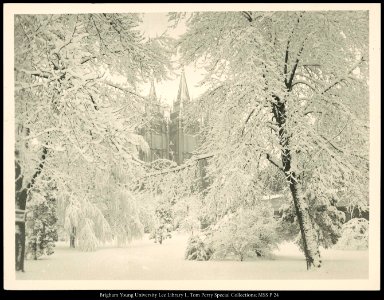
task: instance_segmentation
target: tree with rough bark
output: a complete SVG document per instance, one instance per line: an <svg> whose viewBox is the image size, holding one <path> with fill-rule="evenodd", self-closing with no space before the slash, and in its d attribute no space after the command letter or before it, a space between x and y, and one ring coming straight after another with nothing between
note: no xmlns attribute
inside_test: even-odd
<svg viewBox="0 0 384 300"><path fill-rule="evenodd" d="M366 209L368 205L368 148L369 144L368 87L368 11L278 12L206 12L186 14L170 13L170 20L176 22L181 18L188 15L186 32L179 41L179 48L184 64L193 63L206 69L204 83L208 91L201 96L189 113L191 117L198 115L204 118L200 134L201 146L196 154L214 153L206 169L212 183L205 198L214 211L221 210L220 214L226 214L234 201L240 201L233 191L246 191L251 184L253 192L259 195L265 195L265 180L257 180L265 175L269 163L285 178L285 190L290 196L301 235L303 248L308 268L321 266L318 231L314 214L322 210L332 211L341 199L347 205Z"/></svg>
<svg viewBox="0 0 384 300"><path fill-rule="evenodd" d="M16 15L14 24L15 48L14 74L15 89L16 141L15 149L16 193L16 237L16 270L24 270L25 234L24 214L27 202L33 192L34 186L44 179L52 182L58 190L57 202L65 202L66 227L74 247L75 240L82 240L84 250L93 249L96 244L109 238L110 229L108 215L113 195L107 195L103 188L111 182L120 189L143 172L142 164L138 159L139 149L147 151L148 145L136 132L148 121L143 112L146 101L138 92L138 84L152 77L163 78L170 69L170 44L165 36L150 40L145 39L137 28L140 18L138 14L101 14ZM116 167L124 171L124 181L112 179ZM123 83L113 79L119 76L124 77ZM126 196L124 201L130 201Z"/></svg>

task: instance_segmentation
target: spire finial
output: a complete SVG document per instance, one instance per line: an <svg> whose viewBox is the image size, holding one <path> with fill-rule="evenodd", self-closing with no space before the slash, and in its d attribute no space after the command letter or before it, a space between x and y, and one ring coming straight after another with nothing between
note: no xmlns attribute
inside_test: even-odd
<svg viewBox="0 0 384 300"><path fill-rule="evenodd" d="M187 102L190 100L189 93L186 81L184 65L183 64L181 68L182 70L180 78L180 81L178 93L177 99L180 103Z"/></svg>
<svg viewBox="0 0 384 300"><path fill-rule="evenodd" d="M155 90L154 77L152 76L150 80L151 84L148 99L149 97L149 101L150 100L156 101L157 99L156 91Z"/></svg>

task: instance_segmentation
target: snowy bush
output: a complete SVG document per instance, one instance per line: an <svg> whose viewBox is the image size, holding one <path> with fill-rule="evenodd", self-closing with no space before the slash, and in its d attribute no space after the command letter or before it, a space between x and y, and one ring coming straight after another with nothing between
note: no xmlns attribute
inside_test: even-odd
<svg viewBox="0 0 384 300"><path fill-rule="evenodd" d="M183 229L187 231L193 230L194 225L193 224L196 217L195 214L195 209L194 204L196 203L196 199L193 197L179 197L175 203L172 208L174 215L174 228L178 228Z"/></svg>
<svg viewBox="0 0 384 300"><path fill-rule="evenodd" d="M43 194L37 191L32 194L31 200L27 204L28 213L26 219L26 256L30 258L36 259L43 255L50 255L54 253L55 242L58 238L57 230L56 201L53 196L46 193Z"/></svg>
<svg viewBox="0 0 384 300"><path fill-rule="evenodd" d="M201 228L201 224L197 217L195 216L186 216L180 223L180 229L192 234L192 235Z"/></svg>
<svg viewBox="0 0 384 300"><path fill-rule="evenodd" d="M314 228L316 229L318 244L326 249L336 244L341 235L343 224L345 220L345 214L329 201L321 200L319 198L308 192L306 197L309 209L309 213L312 219ZM278 230L280 241L294 241L303 252L303 244L295 210L292 202L291 204L283 205L280 209L282 216L279 221Z"/></svg>
<svg viewBox="0 0 384 300"><path fill-rule="evenodd" d="M189 239L185 255L185 259L190 260L204 261L208 260L212 257L213 251L209 244L206 237L197 235L192 235Z"/></svg>
<svg viewBox="0 0 384 300"><path fill-rule="evenodd" d="M339 249L348 250L363 250L368 249L369 235L369 221L363 218L353 218L344 224L342 229L342 233L341 237L335 247L335 248Z"/></svg>
<svg viewBox="0 0 384 300"><path fill-rule="evenodd" d="M171 205L172 204L165 200L160 200L157 206L155 213L156 217L155 218L155 225L153 230L150 235L150 239L154 239L154 242L157 243L162 244L163 240L167 239L172 237L171 233L173 230L173 215Z"/></svg>
<svg viewBox="0 0 384 300"><path fill-rule="evenodd" d="M139 219L143 226L143 232L146 233L152 233L155 227L155 213L153 209L149 206L141 206L139 210Z"/></svg>
<svg viewBox="0 0 384 300"><path fill-rule="evenodd" d="M176 202L173 208L174 214L174 223L176 228L191 234L192 236L201 229L202 225L200 221L201 201L198 197L184 197Z"/></svg>
<svg viewBox="0 0 384 300"><path fill-rule="evenodd" d="M241 261L248 257L259 256L268 256L277 246L278 237L276 233L276 222L273 216L273 210L267 206L260 206L253 209L240 209L234 213L229 215L219 223L213 233L212 240L214 251L214 257L220 259L233 256L237 257Z"/></svg>

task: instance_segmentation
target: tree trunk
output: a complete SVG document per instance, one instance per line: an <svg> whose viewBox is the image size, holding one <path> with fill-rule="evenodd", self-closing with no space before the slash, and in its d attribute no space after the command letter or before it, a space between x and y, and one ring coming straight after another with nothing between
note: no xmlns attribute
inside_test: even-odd
<svg viewBox="0 0 384 300"><path fill-rule="evenodd" d="M76 232L76 227L73 226L72 229L72 231L70 235L70 248L75 248Z"/></svg>
<svg viewBox="0 0 384 300"><path fill-rule="evenodd" d="M20 156L20 150L15 149L15 198L16 218L15 241L15 265L16 271L20 271L24 272L25 244L25 215L26 205L29 195L29 193L32 189L38 177L41 173L43 169L46 159L48 153L48 149L43 145L41 160L36 171L29 182L28 181L24 182L25 179L22 173L21 166L18 160ZM18 131L21 136L29 136L29 129L18 126ZM26 141L25 146L27 150L28 144Z"/></svg>
<svg viewBox="0 0 384 300"><path fill-rule="evenodd" d="M21 168L19 163L15 160L15 195L16 219L15 226L16 224L15 233L15 267L16 271L20 271L24 272L24 267L25 245L25 211L27 199L27 189L23 187L23 177L21 173Z"/></svg>
<svg viewBox="0 0 384 300"><path fill-rule="evenodd" d="M21 166L17 160L19 156L19 152L17 149L15 152L15 197L16 219L15 244L15 257L16 271L20 271L24 272L25 241L25 211L26 207L27 199L29 195L28 191L31 190L34 185L37 178L43 169L47 153L49 148L43 147L43 150L41 160L37 170L33 175L31 181L27 184L23 184L24 178L21 171Z"/></svg>
<svg viewBox="0 0 384 300"><path fill-rule="evenodd" d="M318 242L317 239L317 235L314 228L310 217L308 205L303 197L301 188L300 184L293 181L290 185L290 189L293 200L298 221L301 233L303 243L303 247L306 259L307 265L307 269L309 269L313 266L317 267L321 267L321 262Z"/></svg>
<svg viewBox="0 0 384 300"><path fill-rule="evenodd" d="M274 98L276 102L272 104L272 112L279 128L278 133L279 142L281 149L282 170L289 185L298 221L303 242L303 247L308 269L309 269L313 266L317 267L321 267L321 262L318 242L317 239L317 235L313 226L309 212L308 206L303 196L302 188L298 178L292 168L292 154L290 148L290 135L286 128L286 109L285 102L275 95Z"/></svg>
<svg viewBox="0 0 384 300"><path fill-rule="evenodd" d="M200 174L200 181L201 179L200 186L201 190L204 196L207 194L209 183L207 176L207 171L206 171L208 164L207 158L203 158L198 161L199 170Z"/></svg>
<svg viewBox="0 0 384 300"><path fill-rule="evenodd" d="M37 241L37 237L34 243L33 254L34 260L37 260L37 247L38 249Z"/></svg>

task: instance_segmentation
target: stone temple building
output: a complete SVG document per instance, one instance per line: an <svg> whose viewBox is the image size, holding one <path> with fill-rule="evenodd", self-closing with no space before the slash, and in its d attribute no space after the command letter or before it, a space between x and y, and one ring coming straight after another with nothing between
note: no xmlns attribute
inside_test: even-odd
<svg viewBox="0 0 384 300"><path fill-rule="evenodd" d="M198 143L197 134L198 128L197 121L193 131L189 126L187 133L183 121L183 111L191 102L190 96L188 90L184 69L180 76L180 81L176 98L171 108L161 104L157 97L155 89L154 81L152 80L148 97L149 103L145 108L148 114L153 117L150 124L144 129L142 129L140 133L147 142L150 148L149 153L140 152L140 159L147 162L151 162L160 159L168 159L173 161L180 165L187 159L191 157L193 152L196 148ZM263 200L270 202L274 210L276 217L281 217L280 206L288 201L283 194L275 194L277 195L264 196ZM369 219L369 212L362 212L355 208L349 212L345 204L342 200L336 208L346 213L346 221L356 217ZM205 178L204 166L208 163L205 159L199 161L203 189L209 185Z"/></svg>
<svg viewBox="0 0 384 300"><path fill-rule="evenodd" d="M173 103L173 107L168 107L160 103L157 97L154 82L152 79L148 98L149 102L146 106L146 112L152 116L150 125L140 131L140 133L148 143L150 149L149 153L140 152L140 159L147 162L151 162L160 159L168 159L174 161L179 165L192 156L192 152L196 149L197 143L197 137L189 131L188 134L184 128L183 119L183 110L189 105L191 101L187 85L184 69L180 76L180 81L176 99Z"/></svg>

